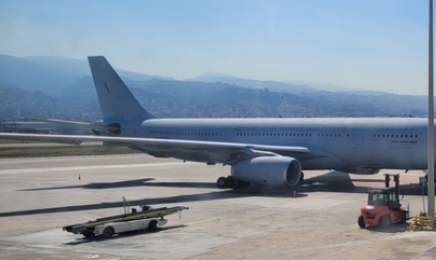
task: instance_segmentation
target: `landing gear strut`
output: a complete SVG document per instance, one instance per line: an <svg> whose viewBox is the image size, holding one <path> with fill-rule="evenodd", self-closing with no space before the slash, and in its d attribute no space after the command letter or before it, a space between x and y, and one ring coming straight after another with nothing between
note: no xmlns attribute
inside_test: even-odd
<svg viewBox="0 0 436 260"><path fill-rule="evenodd" d="M227 176L229 177L222 177L218 178L217 183L217 187L223 189L228 188L237 189L242 188L246 188L250 186L251 184L252 183L242 181L236 179L231 176Z"/></svg>
<svg viewBox="0 0 436 260"><path fill-rule="evenodd" d="M301 174L299 182L302 182L304 179L304 174L302 171Z"/></svg>

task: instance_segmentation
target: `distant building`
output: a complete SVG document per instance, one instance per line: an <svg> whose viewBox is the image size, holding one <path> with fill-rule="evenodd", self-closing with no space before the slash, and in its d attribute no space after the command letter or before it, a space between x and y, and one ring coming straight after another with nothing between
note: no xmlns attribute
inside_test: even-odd
<svg viewBox="0 0 436 260"><path fill-rule="evenodd" d="M89 130L83 130L79 128L75 127L64 126L47 123L41 122L17 121L10 121L6 122L0 122L0 132L4 132L21 133L25 132L28 133L60 133L65 134L70 133L68 134L86 133L88 134L92 132Z"/></svg>

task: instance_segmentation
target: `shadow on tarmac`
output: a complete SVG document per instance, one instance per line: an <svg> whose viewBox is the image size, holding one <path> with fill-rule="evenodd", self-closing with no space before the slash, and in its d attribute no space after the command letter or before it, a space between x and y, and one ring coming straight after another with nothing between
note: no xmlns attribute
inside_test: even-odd
<svg viewBox="0 0 436 260"><path fill-rule="evenodd" d="M215 191L201 194L183 195L172 196L163 198L156 198L148 199L148 198L136 200L129 200L129 204L132 206L142 205L165 204L171 204L195 201L201 201L216 200L234 198L240 198L252 196L265 196L265 195L277 197L291 197L290 193L284 194L261 194L253 191L251 192L245 192L241 189L236 191L230 190ZM93 210L97 209L120 208L124 207L122 200L117 202L107 202L83 205L66 206L38 209L9 212L0 212L0 218L5 217L29 215L40 214L55 213L76 211Z"/></svg>
<svg viewBox="0 0 436 260"><path fill-rule="evenodd" d="M182 224L180 225L170 226L159 228L155 231L152 232L147 230L143 230L127 232L115 235L110 238L97 237L89 238L82 237L78 238L76 238L76 240L70 242L64 243L62 244L69 246L77 246L83 244L96 243L111 240L129 237L132 237L154 233L158 233L164 231L186 227L186 225ZM77 235L75 236L79 236L81 235Z"/></svg>
<svg viewBox="0 0 436 260"><path fill-rule="evenodd" d="M88 189L117 189L122 188L141 187L139 186L148 187L162 187L185 188L207 188L209 189L216 188L216 184L209 182L152 182L156 178L142 178L144 179L129 180L125 181L113 182L107 182L91 183L83 185L76 185L53 187L29 189L18 190L21 191L38 191L51 190L74 189L81 189L79 188Z"/></svg>
<svg viewBox="0 0 436 260"><path fill-rule="evenodd" d="M407 228L408 224L406 223L404 224L392 224L390 227L386 228L372 227L368 227L365 229L371 232L382 233L393 233L391 234L398 233L403 233L407 231ZM357 223L356 224L357 226Z"/></svg>
<svg viewBox="0 0 436 260"><path fill-rule="evenodd" d="M293 198L303 198L314 192L332 192L355 193L367 193L368 189L374 186L373 182L380 183L379 187L383 187L383 181L377 180L365 179L351 180L349 174L333 171L326 174L307 179L297 186L290 188L272 188L253 185L248 188L235 190L218 190L215 183L209 182L156 182L154 178L147 178L117 182L101 183L91 183L83 185L77 185L34 189L20 190L25 192L59 189L75 189L79 188L90 189L110 189L134 187L136 186L149 187L196 188L214 189L215 190L201 194L181 195L157 198L146 198L137 200L129 201L130 205L135 206L139 205L170 204L198 201L209 201L233 198L256 197L262 197ZM116 208L123 207L123 201L116 202L105 202L92 204L56 207L8 212L0 212L0 218L5 217L29 215L54 213L101 209ZM408 195L422 195L422 191L418 184L400 185L401 194Z"/></svg>

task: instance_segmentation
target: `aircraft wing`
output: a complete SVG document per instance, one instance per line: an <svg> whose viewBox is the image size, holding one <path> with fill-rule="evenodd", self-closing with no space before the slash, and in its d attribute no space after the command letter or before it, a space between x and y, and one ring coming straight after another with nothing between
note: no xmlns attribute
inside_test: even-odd
<svg viewBox="0 0 436 260"><path fill-rule="evenodd" d="M162 152L169 151L202 151L208 153L213 153L225 157L230 157L233 155L241 154L245 157L250 157L255 156L255 153L262 153L266 154L271 153L284 154L307 154L310 152L307 147L295 146L267 145L259 144L239 143L212 141L187 140L171 139L149 138L118 137L106 136L69 135L30 134L4 133L0 133L0 139L9 139L33 141L51 142L64 143L78 145L84 142L92 142L99 141L130 146L138 146L148 151Z"/></svg>
<svg viewBox="0 0 436 260"><path fill-rule="evenodd" d="M115 131L120 130L115 126L98 125L84 122L73 121L69 121L53 119L37 118L32 118L29 120L36 122L40 122L52 124L67 126L74 127L89 129L93 130L108 131Z"/></svg>

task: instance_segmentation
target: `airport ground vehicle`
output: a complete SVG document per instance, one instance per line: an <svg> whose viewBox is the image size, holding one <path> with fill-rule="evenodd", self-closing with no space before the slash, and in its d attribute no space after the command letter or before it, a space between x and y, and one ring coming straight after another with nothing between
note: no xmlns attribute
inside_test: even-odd
<svg viewBox="0 0 436 260"><path fill-rule="evenodd" d="M118 234L126 232L144 230L148 229L150 231L155 231L159 227L164 225L167 223L167 219L154 218L150 218L146 219L143 219L127 221L115 222L109 222L95 226L94 230L93 232L94 236L102 236L106 238L110 237L114 234Z"/></svg>
<svg viewBox="0 0 436 260"><path fill-rule="evenodd" d="M154 232L159 226L165 225L168 221L163 217L172 214L179 212L179 218L182 210L189 209L188 207L181 206L156 208L156 209L146 206L145 205L139 213L136 209L132 209L132 213L127 213L125 208L125 214L106 217L82 223L65 226L64 225L63 230L76 234L81 234L88 238L96 236L102 236L106 238L111 237L112 235L130 231L138 231L147 229Z"/></svg>
<svg viewBox="0 0 436 260"><path fill-rule="evenodd" d="M376 226L384 228L388 227L392 224L401 223L405 223L409 218L409 207L403 209L399 199L399 174L385 174L385 188L381 189L370 189L368 192L368 204L361 208L361 214L358 219L358 224L360 228L370 227L374 227ZM395 187L389 188L390 177L392 176L395 183Z"/></svg>

